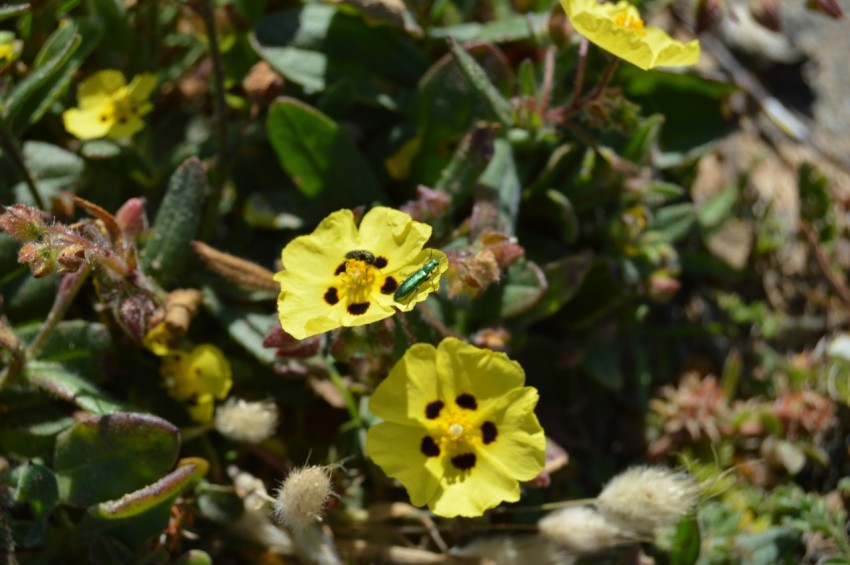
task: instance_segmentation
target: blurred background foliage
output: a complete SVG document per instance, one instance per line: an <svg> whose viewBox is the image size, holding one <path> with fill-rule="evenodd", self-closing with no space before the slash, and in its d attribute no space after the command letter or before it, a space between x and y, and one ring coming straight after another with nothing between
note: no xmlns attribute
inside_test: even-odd
<svg viewBox="0 0 850 565"><path fill-rule="evenodd" d="M765 123L764 95L708 48L695 72L642 71L623 62L604 86L610 56L592 46L584 63L560 5L549 0L394 0L299 3L269 0L188 1L48 0L0 8L4 41L13 46L0 74L0 201L43 208L55 227L83 222L96 268L56 274L19 263L20 241L0 234L1 346L0 431L4 554L7 563L89 562L118 563L284 562L282 555L323 562L390 561L386 548L403 544L444 561L534 554L529 546L530 514L495 513L482 519L441 521L386 511L382 504L406 499L361 453L368 395L415 337L433 343L446 334L511 354L542 394L538 414L552 445L552 458L570 462L525 491L524 506L595 495L605 481L629 464L651 461L684 466L700 479L707 494L697 516L668 539L609 552L609 563L636 561L639 551L661 563L845 563L850 557L846 528L850 347L843 333L850 307L847 200L834 191L822 158L771 169L789 191L765 191L764 164L776 159L777 127ZM276 332L275 292L261 269L279 270L280 248L336 209L393 205L434 227L433 245L448 252L453 263L440 294L406 317L294 343ZM198 424L160 386L160 359L141 344L172 289L199 289L201 308L177 336L183 348L211 342L223 350L232 368L234 395L275 401L282 413L278 435L256 446L239 445ZM154 73L158 81L146 127L130 141L76 140L64 130L61 113L74 105L75 84L99 70L112 68L126 74ZM324 529L299 537L275 528L266 513L246 507L245 472L272 490L289 469L309 461L346 463L335 474L337 499ZM696 21L709 36L713 3L640 2L674 28ZM722 145L743 131L761 142L751 153ZM439 553L487 538L496 542L467 547L464 558ZM246 260L259 266L259 282L246 278ZM117 257L126 269L111 271L101 263ZM574 92L578 67L584 71L583 90ZM570 563L574 555L545 558Z"/></svg>

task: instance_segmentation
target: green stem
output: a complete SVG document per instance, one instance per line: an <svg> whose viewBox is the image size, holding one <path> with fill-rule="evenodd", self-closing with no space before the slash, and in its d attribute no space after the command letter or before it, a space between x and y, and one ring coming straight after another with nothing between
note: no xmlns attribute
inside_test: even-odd
<svg viewBox="0 0 850 565"><path fill-rule="evenodd" d="M68 274L60 284L60 288L50 311L44 323L38 333L28 347L27 354L29 358L34 358L44 344L47 338L56 326L64 317L68 309L92 270L93 264L87 264L76 273ZM70 281L67 287L63 287L66 281Z"/></svg>
<svg viewBox="0 0 850 565"><path fill-rule="evenodd" d="M25 163L23 155L16 139L9 130L5 121L0 120L0 143L10 158L15 167L25 183L36 206L43 210L47 210L45 203L39 192L36 184Z"/></svg>
<svg viewBox="0 0 850 565"><path fill-rule="evenodd" d="M207 34L213 73L214 103L216 122L217 150L216 163L216 177L213 183L213 190L207 202L204 219L201 229L202 236L211 232L215 223L224 187L224 181L225 153L227 149L227 107L225 97L225 93L223 63L219 47L212 0L201 0L200 9Z"/></svg>
<svg viewBox="0 0 850 565"><path fill-rule="evenodd" d="M349 389L347 388L335 366L332 358L328 357L326 360L328 375L330 379L342 396L353 425L358 428L362 426L362 420L355 400Z"/></svg>

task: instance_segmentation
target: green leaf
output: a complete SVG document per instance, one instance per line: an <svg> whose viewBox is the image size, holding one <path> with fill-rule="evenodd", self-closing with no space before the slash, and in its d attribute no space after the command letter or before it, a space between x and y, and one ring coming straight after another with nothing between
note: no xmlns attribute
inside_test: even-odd
<svg viewBox="0 0 850 565"><path fill-rule="evenodd" d="M649 157L651 149L657 142L664 120L664 116L660 114L655 114L642 121L642 122L630 141L622 151L621 156L635 163L645 163Z"/></svg>
<svg viewBox="0 0 850 565"><path fill-rule="evenodd" d="M268 16L257 25L252 37L252 44L259 55L289 80L300 85L309 92L318 92L343 79L352 81L357 100L378 105L386 105L388 84L413 89L425 69L424 55L410 38L390 28L369 26L361 17L340 11L330 5L314 3L301 8L283 11Z"/></svg>
<svg viewBox="0 0 850 565"><path fill-rule="evenodd" d="M167 527L174 502L186 488L203 477L210 466L204 459L190 458L182 460L176 469L160 479L140 489L126 494L119 499L102 502L88 509L88 513L81 524L81 529L84 534L91 532L99 536L108 535L130 544L140 542L160 533Z"/></svg>
<svg viewBox="0 0 850 565"><path fill-rule="evenodd" d="M16 85L8 97L3 107L3 117L7 124L19 123L28 120L29 116L21 117L24 105L32 98L38 90L54 77L80 46L83 38L77 33L76 25L68 25L60 28L49 38L36 58L36 67L26 78Z"/></svg>
<svg viewBox="0 0 850 565"><path fill-rule="evenodd" d="M322 203L331 209L361 205L384 200L384 195L369 165L355 145L334 121L317 110L300 101L290 98L281 98L272 105L268 113L267 126L269 140L283 169L290 175L298 188L306 196L312 198L322 197Z"/></svg>
<svg viewBox="0 0 850 565"><path fill-rule="evenodd" d="M549 16L547 12L505 16L485 23L466 23L443 27L435 27L428 30L428 38L435 39L452 38L460 42L484 42L499 43L529 40L534 40L537 36L537 30L546 24Z"/></svg>
<svg viewBox="0 0 850 565"><path fill-rule="evenodd" d="M462 72L469 82L474 92L485 101L493 117L499 121L504 128L509 128L513 122L513 112L510 102L504 98L489 78L486 72L464 48L453 40L449 38L449 47Z"/></svg>
<svg viewBox="0 0 850 565"><path fill-rule="evenodd" d="M96 503L119 498L151 483L164 475L176 463L179 447L179 431L171 423L150 414L128 413L115 413L103 416L87 415L79 418L73 427L61 433L57 438L54 460L54 467L58 478L60 495L63 501L75 506L86 506Z"/></svg>
<svg viewBox="0 0 850 565"><path fill-rule="evenodd" d="M85 167L85 162L76 154L54 145L39 141L29 141L23 144L22 151L25 163L33 178L41 196L46 200L59 195L62 190L72 190L80 183ZM25 183L21 181L14 186L15 195L19 202L34 204Z"/></svg>
<svg viewBox="0 0 850 565"><path fill-rule="evenodd" d="M84 410L97 414L110 414L129 408L125 404L112 399L97 387L60 364L42 361L29 361L25 373L29 382L50 393L76 405Z"/></svg>
<svg viewBox="0 0 850 565"><path fill-rule="evenodd" d="M703 228L710 229L718 227L726 221L731 215L734 207L738 201L740 193L738 185L732 184L700 206L697 212L697 216L699 223Z"/></svg>
<svg viewBox="0 0 850 565"><path fill-rule="evenodd" d="M527 308L519 320L520 324L526 325L547 317L558 311L566 304L570 302L581 287L594 262L591 253L576 254L548 264L543 269L544 281L542 285L542 291L532 308Z"/></svg>
<svg viewBox="0 0 850 565"><path fill-rule="evenodd" d="M493 157L487 167L481 175L478 182L480 190L489 189L498 200L498 220L494 219L489 227L510 235L514 235L522 186L517 172L511 144L507 139L495 139Z"/></svg>
<svg viewBox="0 0 850 565"><path fill-rule="evenodd" d="M800 541L800 532L786 527L774 527L759 533L738 535L734 539L734 552L741 557L741 561L736 561L742 565L775 565L779 563L788 563L785 557L790 555Z"/></svg>
<svg viewBox="0 0 850 565"><path fill-rule="evenodd" d="M520 315L528 311L538 303L546 289L546 278L541 268L533 262L523 261L509 266L505 276L505 282L502 289L499 313L501 317L508 318Z"/></svg>
<svg viewBox="0 0 850 565"><path fill-rule="evenodd" d="M0 21L28 12L31 8L31 4L20 4L18 5L7 5L0 7Z"/></svg>
<svg viewBox="0 0 850 565"><path fill-rule="evenodd" d="M190 265L193 254L191 243L195 238L201 217L199 210L203 209L204 200L208 192L207 180L200 161L195 157L190 157L181 164L170 178L168 188L152 227L153 235L144 248L141 258L141 263L146 272L156 277L158 281L167 286Z"/></svg>
<svg viewBox="0 0 850 565"><path fill-rule="evenodd" d="M677 527L670 555L670 565L695 565L699 557L700 553L701 541L699 523L695 516L689 516L680 521Z"/></svg>
<svg viewBox="0 0 850 565"><path fill-rule="evenodd" d="M20 470L17 487L14 496L16 502L28 504L35 520L34 526L28 533L26 539L22 541L24 546L33 546L41 541L46 531L48 517L58 502L58 489L55 475L50 469L40 463L29 461Z"/></svg>
<svg viewBox="0 0 850 565"><path fill-rule="evenodd" d="M95 322L88 322L84 320L61 321L47 338L39 352L39 359L59 362L88 357L106 352L112 344L111 334L105 325ZM21 332L21 337L27 338L26 332Z"/></svg>
<svg viewBox="0 0 850 565"><path fill-rule="evenodd" d="M697 214L692 203L686 202L672 205L659 209L656 213L651 225L652 229L662 232L670 243L675 242L680 240L686 236L696 222L697 218Z"/></svg>
<svg viewBox="0 0 850 565"><path fill-rule="evenodd" d="M239 311L227 307L210 288L204 288L205 303L209 306L212 313L221 324L227 328L228 334L263 364L270 365L275 361L275 353L274 349L264 347L263 342L272 327L279 323L275 315L267 313L256 313Z"/></svg>
<svg viewBox="0 0 850 565"><path fill-rule="evenodd" d="M28 461L21 467L16 469L18 481L14 496L15 502L30 502L34 512L37 516L45 516L58 503L58 491L54 474L49 468L34 461Z"/></svg>
<svg viewBox="0 0 850 565"><path fill-rule="evenodd" d="M476 122L488 118L491 114L487 102L475 93L469 81L464 76L456 59L443 56L426 74L421 80L417 95L417 125L419 133L420 148L414 161L412 177L429 186L434 186L438 181L445 184L442 179L449 167L471 169L450 161L464 158L460 147L464 142L464 137L483 130ZM502 57L492 46L483 45L476 48L476 56L479 63L497 84L508 84L511 80L512 72ZM473 153L472 158L478 163L488 164L489 157ZM457 144L457 153L453 150Z"/></svg>
<svg viewBox="0 0 850 565"><path fill-rule="evenodd" d="M583 356L581 366L592 378L605 387L613 391L618 391L622 389L624 381L624 376L619 364L619 344L615 341L606 341L594 340L588 346Z"/></svg>
<svg viewBox="0 0 850 565"><path fill-rule="evenodd" d="M52 35L36 57L36 70L32 73L12 91L12 98L4 109L4 116L15 135L20 137L28 127L37 122L68 89L76 71L100 42L103 31L102 26L94 19L78 19L69 21Z"/></svg>

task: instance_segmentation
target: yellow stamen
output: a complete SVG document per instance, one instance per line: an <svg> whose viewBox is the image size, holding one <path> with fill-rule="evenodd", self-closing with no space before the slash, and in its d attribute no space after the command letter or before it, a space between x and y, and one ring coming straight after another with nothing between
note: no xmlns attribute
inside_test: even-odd
<svg viewBox="0 0 850 565"><path fill-rule="evenodd" d="M618 14L614 19L615 23L621 27L632 30L642 36L646 33L644 29L644 23L641 17L633 10L624 10Z"/></svg>
<svg viewBox="0 0 850 565"><path fill-rule="evenodd" d="M362 260L354 259L347 259L345 262L345 271L338 275L342 278L341 293L345 295L348 302L355 303L369 302L371 295L375 292L375 287L379 282L379 274L378 269Z"/></svg>

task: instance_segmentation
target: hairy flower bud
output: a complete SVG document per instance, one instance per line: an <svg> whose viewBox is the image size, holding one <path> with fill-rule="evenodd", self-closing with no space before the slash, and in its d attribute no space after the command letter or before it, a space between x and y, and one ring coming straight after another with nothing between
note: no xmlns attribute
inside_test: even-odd
<svg viewBox="0 0 850 565"><path fill-rule="evenodd" d="M56 260L59 265L59 272L64 273L68 273L77 272L85 262L86 258L86 247L79 244L74 244L64 247L57 255Z"/></svg>
<svg viewBox="0 0 850 565"><path fill-rule="evenodd" d="M538 529L542 535L567 550L582 553L594 553L634 539L628 532L622 530L594 508L584 506L566 508L548 514L538 522Z"/></svg>
<svg viewBox="0 0 850 565"><path fill-rule="evenodd" d="M330 467L324 466L307 466L294 470L284 479L277 493L274 505L274 510L277 520L291 530L302 530L317 521L321 521L327 501L333 496Z"/></svg>
<svg viewBox="0 0 850 565"><path fill-rule="evenodd" d="M6 207L4 212L0 216L0 229L18 241L25 242L37 240L44 233L47 219L45 214L40 210L36 208L21 204L17 204Z"/></svg>
<svg viewBox="0 0 850 565"><path fill-rule="evenodd" d="M658 527L675 525L685 516L691 513L697 505L699 496L699 487L691 475L683 472L677 472L661 467L634 467L614 477L605 487L597 499L597 506L604 517L622 529L637 534L650 534Z"/></svg>
<svg viewBox="0 0 850 565"><path fill-rule="evenodd" d="M218 407L215 414L215 429L224 436L232 440L255 444L263 441L274 435L278 422L278 409L274 402L269 401L249 402L242 399L230 398L223 405Z"/></svg>
<svg viewBox="0 0 850 565"><path fill-rule="evenodd" d="M839 19L843 18L843 12L841 7L837 0L807 0L806 5L808 9L823 13L835 19Z"/></svg>

